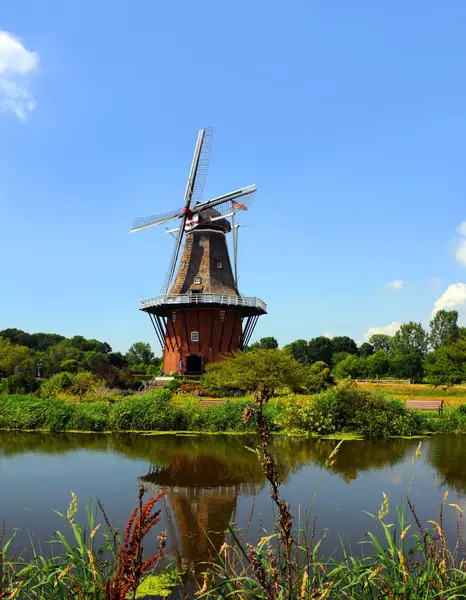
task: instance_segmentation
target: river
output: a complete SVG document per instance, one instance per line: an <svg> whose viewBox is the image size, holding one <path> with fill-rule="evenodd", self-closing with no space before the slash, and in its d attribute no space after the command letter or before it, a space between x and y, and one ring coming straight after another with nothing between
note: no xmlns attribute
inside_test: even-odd
<svg viewBox="0 0 466 600"><path fill-rule="evenodd" d="M249 522L247 535L254 540L272 528L273 518L269 491L256 456L246 447L256 447L257 439L253 437L213 435L137 435L61 434L0 432L0 520L5 519L8 533L19 527L15 548L19 551L28 544L28 534L35 540L48 541L57 528L66 529L62 520L53 510L66 512L72 490L80 499L80 517L84 516L84 504L97 497L104 504L111 522L122 529L135 504L138 486L141 482L149 493L167 490L165 498L160 504L162 520L158 527L167 531L170 553L186 568L208 559L213 545L217 551L223 543L226 522L232 521L244 531ZM354 549L368 529L377 529L377 524L364 512L378 513L384 491L389 497L392 508L386 522L395 522L395 507L406 494L414 469L412 460L420 440L396 439L380 441L344 441L331 468L325 467L325 461L338 442L277 435L272 441L271 450L278 462L283 483L282 494L291 504L293 514L303 522L315 496L312 514L316 519L317 536L327 534L322 549L325 554L339 553L340 537ZM437 517L439 504L445 491L450 490L448 501L466 508L466 436L449 434L422 440L421 458L417 464L411 496L421 523ZM457 513L453 508L445 507L445 526L447 535L455 537Z"/></svg>

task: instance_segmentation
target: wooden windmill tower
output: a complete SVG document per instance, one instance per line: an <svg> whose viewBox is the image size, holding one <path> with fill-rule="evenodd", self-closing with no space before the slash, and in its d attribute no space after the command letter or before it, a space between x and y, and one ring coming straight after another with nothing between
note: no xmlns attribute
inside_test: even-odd
<svg viewBox="0 0 466 600"><path fill-rule="evenodd" d="M210 157L212 129L200 129L186 189L184 207L166 214L135 219L131 232L178 220L179 226L166 232L177 238L174 251L160 295L141 301L141 311L148 312L164 353L164 369L166 373L201 374L207 363L217 361L226 353L242 349L248 344L259 316L266 313L266 305L259 298L240 296L237 285L237 254L238 226L233 223L237 210L248 210L256 190L255 184L207 201L201 201ZM225 234L232 232L234 251L234 273L231 265ZM178 260L184 235L185 243L179 264Z"/></svg>

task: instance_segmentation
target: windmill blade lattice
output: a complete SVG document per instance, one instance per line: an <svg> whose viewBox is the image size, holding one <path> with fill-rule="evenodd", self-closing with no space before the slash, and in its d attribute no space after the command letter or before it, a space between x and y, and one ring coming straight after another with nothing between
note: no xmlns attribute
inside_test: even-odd
<svg viewBox="0 0 466 600"><path fill-rule="evenodd" d="M209 167L212 145L212 127L211 127L204 130L204 135L194 182L192 196L192 202L201 202L207 177L208 167Z"/></svg>
<svg viewBox="0 0 466 600"><path fill-rule="evenodd" d="M169 269L168 278L164 294L167 294L173 278L184 233L186 221L190 215L190 207L194 192L197 188L198 193L202 193L203 186L205 182L210 156L212 133L211 127L210 130L201 129L199 132L185 194L185 199L186 203L182 213L182 217L174 252ZM203 173L198 179L199 169L202 164ZM199 180L199 186L196 185Z"/></svg>
<svg viewBox="0 0 466 600"><path fill-rule="evenodd" d="M183 216L183 209L180 209L157 215L145 217L139 217L134 220L132 228L130 232L134 232L140 230L153 226L165 223L174 220Z"/></svg>
<svg viewBox="0 0 466 600"><path fill-rule="evenodd" d="M256 191L256 186L252 185L218 197L198 204L192 209L193 214L197 213L209 208L213 208L222 215L226 215L238 209L242 210L247 209L252 205ZM239 204L241 208L233 206L235 202Z"/></svg>

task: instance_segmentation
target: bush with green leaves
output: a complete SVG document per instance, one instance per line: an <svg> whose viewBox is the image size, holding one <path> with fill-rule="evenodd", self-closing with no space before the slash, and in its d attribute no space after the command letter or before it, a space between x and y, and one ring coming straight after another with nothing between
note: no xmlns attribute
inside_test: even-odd
<svg viewBox="0 0 466 600"><path fill-rule="evenodd" d="M4 379L0 385L0 393L13 394L27 394L36 392L39 389L40 385L37 379L32 375L26 372L19 372L21 373L16 373Z"/></svg>
<svg viewBox="0 0 466 600"><path fill-rule="evenodd" d="M311 394L317 394L331 387L335 382L331 374L329 366L324 361L318 361L305 369L306 377L304 383L304 387L307 392Z"/></svg>
<svg viewBox="0 0 466 600"><path fill-rule="evenodd" d="M433 413L427 414L426 421L426 430L438 432L455 432L462 433L466 432L466 405L462 405L458 407L446 407L440 415Z"/></svg>
<svg viewBox="0 0 466 600"><path fill-rule="evenodd" d="M370 437L386 437L396 435L413 435L421 433L426 427L426 420L423 414L407 409L404 404L396 400L388 399L384 396L359 387L351 383L345 382L337 387L319 395L314 399L301 402L292 401L284 412L282 419L283 426L287 429L304 431L321 435L330 434L336 432L355 432Z"/></svg>
<svg viewBox="0 0 466 600"><path fill-rule="evenodd" d="M73 374L66 372L62 372L53 376L49 379L43 382L41 388L42 394L48 396L54 396L60 393L68 391L72 388L75 382L75 377Z"/></svg>
<svg viewBox="0 0 466 600"><path fill-rule="evenodd" d="M181 388L183 384L179 379L174 378L174 379L168 381L164 388L169 390L173 392L175 392Z"/></svg>

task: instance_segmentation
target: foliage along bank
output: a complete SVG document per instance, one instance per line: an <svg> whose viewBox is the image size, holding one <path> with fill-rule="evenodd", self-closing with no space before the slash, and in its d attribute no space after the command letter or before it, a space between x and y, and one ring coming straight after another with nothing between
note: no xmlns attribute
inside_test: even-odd
<svg viewBox="0 0 466 600"><path fill-rule="evenodd" d="M0 429L13 430L29 430L114 432L131 431L152 432L175 431L210 432L216 433L229 432L245 433L254 431L256 423L245 423L243 416L245 409L251 405L251 398L229 399L222 404L201 407L199 399L181 394L174 394L169 390L163 389L142 395L123 397L116 401L76 402L54 397L38 397L34 395L20 395L0 396ZM427 432L466 431L466 405L445 410L441 416L407 409L403 403L346 382L313 397L288 396L275 398L264 406L264 417L271 431L318 435L353 433L369 437L380 437L417 435Z"/></svg>

